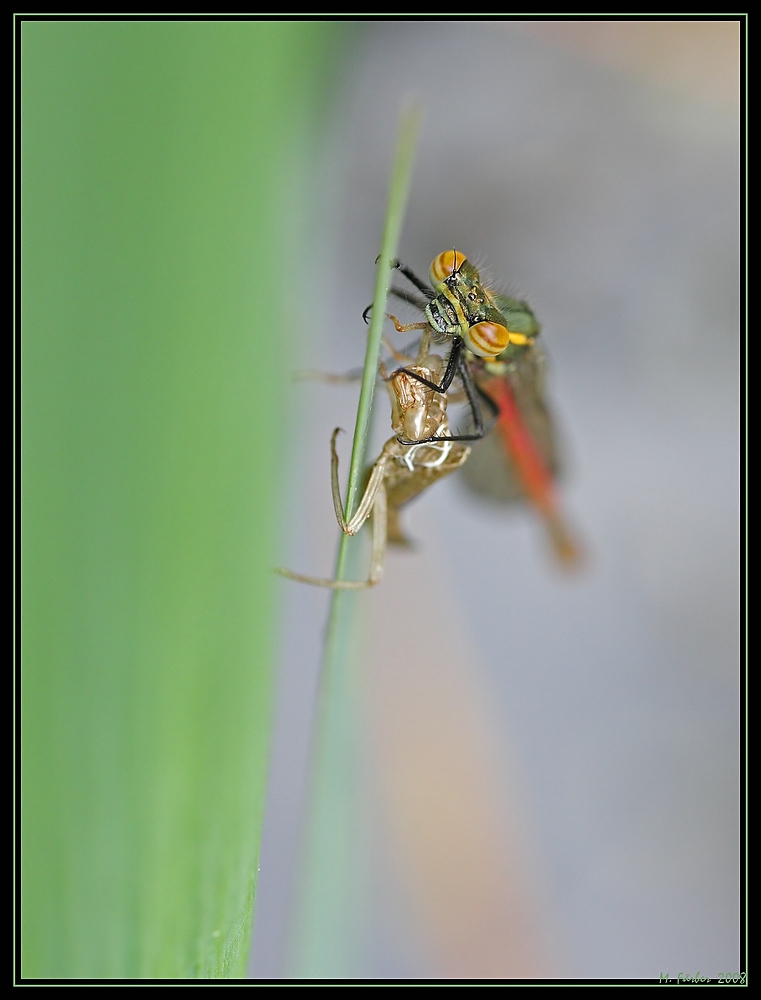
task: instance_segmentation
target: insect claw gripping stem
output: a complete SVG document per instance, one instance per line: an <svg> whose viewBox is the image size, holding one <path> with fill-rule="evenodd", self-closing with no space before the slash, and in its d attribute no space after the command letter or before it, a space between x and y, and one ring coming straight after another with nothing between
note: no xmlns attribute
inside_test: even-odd
<svg viewBox="0 0 761 1000"><path fill-rule="evenodd" d="M403 275L424 295L427 301L431 301L435 297L435 293L431 287L421 279L408 267L399 261L395 259L392 263L392 268L400 270ZM414 306L421 309L425 309L426 303L401 289L391 288L390 293ZM367 317L372 308L372 304L363 311L363 320L367 323ZM375 262L376 264L380 258L378 257Z"/></svg>

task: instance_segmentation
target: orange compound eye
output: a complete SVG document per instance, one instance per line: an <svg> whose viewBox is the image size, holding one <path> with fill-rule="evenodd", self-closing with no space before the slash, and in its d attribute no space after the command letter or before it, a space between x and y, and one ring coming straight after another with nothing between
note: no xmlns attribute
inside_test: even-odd
<svg viewBox="0 0 761 1000"><path fill-rule="evenodd" d="M483 321L470 327L463 338L468 349L478 357L487 358L494 358L504 351L510 341L510 335L505 326L493 322Z"/></svg>
<svg viewBox="0 0 761 1000"><path fill-rule="evenodd" d="M453 250L447 250L437 256L432 263L429 270L429 278L433 286L438 289L440 285L458 269L462 266L466 259L464 255Z"/></svg>

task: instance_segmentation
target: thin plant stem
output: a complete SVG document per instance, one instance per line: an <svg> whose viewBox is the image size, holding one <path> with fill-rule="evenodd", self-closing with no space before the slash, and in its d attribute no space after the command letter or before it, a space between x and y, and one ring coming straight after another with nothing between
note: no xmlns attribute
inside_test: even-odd
<svg viewBox="0 0 761 1000"><path fill-rule="evenodd" d="M327 918L324 906L328 897L339 923L348 922L345 934L339 935L350 950L353 887L344 886L349 896L342 895L342 878L332 879L327 898L321 885L321 859L341 857L345 868L351 847L341 840L347 833L345 818L351 811L351 776L354 736L352 702L354 643L362 594L348 590L333 590L319 681L310 766L311 774L308 831L309 846L306 879L301 891L301 925L306 934L296 960L299 968L317 969L325 957L319 944L316 953L308 944L318 938ZM377 265L376 281L348 480L345 520L349 520L356 510L365 460L387 299L406 205L421 114L419 108L408 104L401 113L383 234ZM342 533L335 573L336 580L356 575L359 559L364 550L361 537L351 537ZM330 790L336 784L343 807L332 800Z"/></svg>
<svg viewBox="0 0 761 1000"><path fill-rule="evenodd" d="M401 112L384 227L377 267L373 304L357 413L347 488L345 519L349 520L356 510L361 474L365 463L375 385L377 380L378 364L393 262L396 256L408 195L421 116L420 108L408 102ZM348 649L353 624L344 615L353 617L351 609L356 608L358 595L345 591L333 590L322 673L323 685L330 674L332 661L339 655L339 646L343 634L344 654ZM351 549L359 540L342 533L337 558L335 579L345 579Z"/></svg>
<svg viewBox="0 0 761 1000"><path fill-rule="evenodd" d="M345 516L348 521L355 511L361 472L364 464L374 391L377 378L378 364L386 306L391 280L392 263L395 259L405 211L413 164L415 148L421 113L416 107L408 107L402 111L382 242L378 260L371 321L368 335L362 382L357 414L348 482ZM341 552L349 536L342 535ZM342 559L339 553L339 568Z"/></svg>

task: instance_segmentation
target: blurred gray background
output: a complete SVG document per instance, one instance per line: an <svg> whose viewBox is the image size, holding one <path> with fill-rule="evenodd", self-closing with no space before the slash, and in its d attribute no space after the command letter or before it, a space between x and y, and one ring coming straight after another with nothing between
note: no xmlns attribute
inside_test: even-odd
<svg viewBox="0 0 761 1000"><path fill-rule="evenodd" d="M359 23L350 38L323 160L314 166L312 197L313 243L304 248L290 320L307 335L293 366L339 372L362 365L365 331L360 314L371 298L397 119L401 98L416 94L426 112L399 256L422 274L439 251L455 246L481 266L494 285L528 298L540 320L550 365L548 391L565 453L564 504L588 551L583 572L564 576L553 564L541 525L530 510L478 501L452 476L410 508L405 520L417 550L390 554L385 580L367 596L356 781L343 789L354 805L344 835L352 856L348 871L326 868L345 912L334 919L328 911L293 944L303 885L304 804L310 733L328 593L284 581L281 669L250 974L256 979L300 975L372 978L553 976L653 978L662 972L713 975L738 970L738 26L736 22L409 21ZM352 431L359 388L302 382L295 385L282 563L307 574L330 575L337 539L329 488L328 441L334 425ZM389 435L388 403L378 394L375 447ZM304 958L310 947L326 959L321 967Z"/></svg>

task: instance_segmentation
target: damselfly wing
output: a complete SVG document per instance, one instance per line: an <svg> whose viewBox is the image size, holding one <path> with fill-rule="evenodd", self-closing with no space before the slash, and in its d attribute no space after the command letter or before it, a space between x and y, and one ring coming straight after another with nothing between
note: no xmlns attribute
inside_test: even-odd
<svg viewBox="0 0 761 1000"><path fill-rule="evenodd" d="M570 567L580 562L581 550L562 513L556 485L560 463L554 421L546 403L544 390L545 362L544 350L535 338L524 346L516 349L511 357L480 365L476 377L479 387L489 395L499 409L496 425L481 441L475 442L461 478L473 492L500 503L527 502L536 510L546 524L555 553L562 564Z"/></svg>

